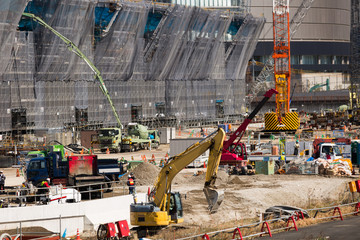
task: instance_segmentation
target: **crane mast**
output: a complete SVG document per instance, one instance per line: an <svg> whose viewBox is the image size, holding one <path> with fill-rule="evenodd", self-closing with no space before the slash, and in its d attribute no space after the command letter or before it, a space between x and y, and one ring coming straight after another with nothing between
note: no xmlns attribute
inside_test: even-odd
<svg viewBox="0 0 360 240"><path fill-rule="evenodd" d="M273 32L274 50L273 54L274 64L275 88L278 92L276 96L276 112L278 119L279 123L281 123L282 118L286 117L286 113L290 111L289 101L290 95L290 81L291 77L290 54L290 35L289 12L289 0L273 0Z"/></svg>
<svg viewBox="0 0 360 240"><path fill-rule="evenodd" d="M265 113L265 131L296 131L299 127L300 123L298 113L290 111L290 82L291 78L290 45L290 32L289 9L289 0L273 0L273 44L274 50L272 55L274 66L274 70L275 88L278 93L276 96L276 107L275 112Z"/></svg>

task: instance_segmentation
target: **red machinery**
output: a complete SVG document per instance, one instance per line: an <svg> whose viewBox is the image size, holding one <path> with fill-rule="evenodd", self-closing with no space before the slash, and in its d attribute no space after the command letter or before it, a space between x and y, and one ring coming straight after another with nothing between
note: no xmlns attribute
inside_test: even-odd
<svg viewBox="0 0 360 240"><path fill-rule="evenodd" d="M240 142L244 134L247 127L251 121L274 93L279 93L274 89L269 89L265 94L263 99L256 107L251 113L237 129L230 137L228 140L224 141L223 148L222 156L221 158L220 165L230 165L242 167L247 165L247 157L246 148L245 144Z"/></svg>

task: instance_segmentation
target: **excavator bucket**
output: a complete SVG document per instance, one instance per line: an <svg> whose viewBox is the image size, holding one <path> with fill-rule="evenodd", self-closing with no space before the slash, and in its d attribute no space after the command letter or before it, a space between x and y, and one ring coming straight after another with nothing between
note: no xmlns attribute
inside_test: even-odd
<svg viewBox="0 0 360 240"><path fill-rule="evenodd" d="M204 187L204 189L203 190L207 200L208 204L208 208L210 212L211 213L215 213L221 204L223 200L224 196L224 192L221 190L216 190L212 188L208 187Z"/></svg>

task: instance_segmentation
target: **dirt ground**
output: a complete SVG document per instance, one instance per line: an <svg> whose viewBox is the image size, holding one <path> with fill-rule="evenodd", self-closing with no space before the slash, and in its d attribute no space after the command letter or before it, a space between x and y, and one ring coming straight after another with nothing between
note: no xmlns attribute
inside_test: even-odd
<svg viewBox="0 0 360 240"><path fill-rule="evenodd" d="M210 225L224 223L231 221L240 221L249 218L254 218L271 206L279 205L283 205L306 208L310 205L322 203L324 204L337 203L340 199L349 198L348 182L354 178L346 177L330 177L310 175L274 175L230 176L223 170L219 170L216 184L217 188L224 191L224 199L216 214L209 214L207 207L207 202L203 190L206 169L184 169L173 180L172 191L178 191L182 194L182 198L184 210L184 224L195 225ZM149 186L153 183L160 168L148 163L139 166L139 169L135 169L135 175L143 174L141 185L138 189L139 192L146 192ZM204 172L196 177L195 175L196 171ZM155 174L148 174L151 172Z"/></svg>
<svg viewBox="0 0 360 240"><path fill-rule="evenodd" d="M184 209L184 221L183 225L210 226L214 226L223 223L232 222L240 222L245 219L258 217L259 213L264 212L267 208L277 205L283 205L299 207L307 207L316 203L322 203L327 206L332 202L337 203L342 198L349 198L348 182L354 179L349 177L336 177L308 175L261 175L257 174L252 176L229 176L224 170L219 170L216 185L219 190L224 190L224 199L216 214L209 214L207 207L207 202L204 194L202 190L204 184L206 168L198 169L183 169L175 178L172 183L172 191L178 191L182 194L182 198ZM149 187L152 187L161 168L149 163L143 163L133 170L138 182L136 191L146 193ZM141 155L146 155L148 160L154 154L157 161L164 157L168 150L169 145L163 145L158 149L148 150L132 153L125 153L111 154L110 157L123 157L128 160L133 156L135 160L141 159ZM23 176L16 177L16 169L2 169L7 177L6 186L14 186L22 184ZM101 154L100 157L109 157L105 154ZM197 171L201 172L198 176L194 176Z"/></svg>

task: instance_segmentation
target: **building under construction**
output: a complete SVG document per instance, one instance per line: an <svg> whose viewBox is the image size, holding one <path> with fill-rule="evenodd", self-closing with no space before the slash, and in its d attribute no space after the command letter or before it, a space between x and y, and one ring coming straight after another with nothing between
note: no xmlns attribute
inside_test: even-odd
<svg viewBox="0 0 360 240"><path fill-rule="evenodd" d="M235 11L207 10L196 7L145 2L73 0L2 0L0 6L0 55L0 102L0 133L30 133L54 131L65 131L69 129L95 129L102 126L116 126L117 122L105 95L102 93L91 69L82 59L68 49L67 45L55 34L29 18L22 16L22 12L33 13L74 43L93 63L99 69L123 124L135 121L153 125L174 126L183 123L214 121L222 121L237 117L244 112L245 91L244 82L248 62L253 54L260 33L265 22L264 18L255 18L250 14L246 5L241 2Z"/></svg>

